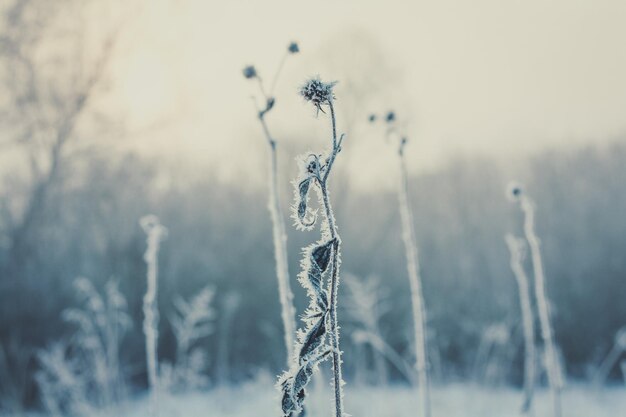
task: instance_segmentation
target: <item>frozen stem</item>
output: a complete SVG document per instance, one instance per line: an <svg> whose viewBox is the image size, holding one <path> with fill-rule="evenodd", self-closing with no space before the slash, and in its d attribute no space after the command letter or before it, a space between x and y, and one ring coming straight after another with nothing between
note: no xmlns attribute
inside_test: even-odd
<svg viewBox="0 0 626 417"><path fill-rule="evenodd" d="M529 245L533 267L535 296L536 298L542 339L544 344L544 353L549 385L552 398L554 417L561 417L562 413L561 396L562 385L560 368L555 343L549 308L549 301L547 295L543 263L540 248L540 241L536 234L534 221L535 203L522 190L520 186L512 185L509 191L509 198L518 203L524 214L524 233Z"/></svg>
<svg viewBox="0 0 626 417"><path fill-rule="evenodd" d="M147 363L148 381L151 393L151 405L153 413L157 413L158 407L158 392L159 388L158 363L158 354L157 350L158 340L158 330L159 316L157 302L158 280L158 254L161 242L167 233L165 228L160 223L158 218L152 214L144 217L139 221L142 227L147 236L147 247L144 257L147 267L147 288L143 302L144 321L143 328L146 340L146 357Z"/></svg>
<svg viewBox="0 0 626 417"><path fill-rule="evenodd" d="M535 379L535 344L534 337L535 333L534 326L534 322L530 298L529 281L523 266L523 261L525 257L525 243L523 239L507 234L505 238L510 254L510 265L515 277L518 286L524 338L524 399L522 410L525 413L531 413Z"/></svg>
<svg viewBox="0 0 626 417"><path fill-rule="evenodd" d="M271 134L267 124L265 116L274 106L275 102L273 92L288 55L297 53L299 49L297 43L291 43L286 50L273 79L269 94L266 91L262 80L254 67L246 67L243 74L247 78L256 78L261 94L264 100L264 108L257 107L258 118L268 145L269 154L268 197L268 207L271 219L276 270L281 308L281 314L284 330L284 341L286 348L288 363L294 356L295 335L296 331L295 312L288 268L288 259L286 229L278 193L277 162L277 143Z"/></svg>
<svg viewBox="0 0 626 417"><path fill-rule="evenodd" d="M315 225L316 215L310 215L308 207L309 193L312 186L316 189L323 212L320 241L304 249L304 258L301 263L302 271L299 275L299 280L305 288L310 299L309 307L303 317L305 328L298 332L297 354L290 369L279 379L278 387L282 392L282 410L285 417L301 412L306 394L305 388L309 382L318 364L329 356L332 358L334 402L334 412L336 417L344 417L343 408L343 386L341 353L339 342L339 330L337 312L341 244L329 196L328 179L337 155L340 151L342 139L337 137L336 118L333 103L333 87L336 83L324 83L318 77L305 82L300 91L301 95L323 113L322 106L329 107L332 133L331 147L326 158L322 160L321 155L310 153L301 159L300 174L298 180L294 182L296 202L293 208L293 215L297 228L309 230ZM326 344L327 334L331 345ZM324 282L327 275L328 283Z"/></svg>

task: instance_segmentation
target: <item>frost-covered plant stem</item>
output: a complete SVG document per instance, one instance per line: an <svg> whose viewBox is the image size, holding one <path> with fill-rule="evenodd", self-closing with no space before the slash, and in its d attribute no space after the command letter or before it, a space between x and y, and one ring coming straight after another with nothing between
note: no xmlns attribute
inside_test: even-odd
<svg viewBox="0 0 626 417"><path fill-rule="evenodd" d="M258 82L260 91L265 101L265 106L262 110L257 108L259 121L268 145L269 155L269 166L268 187L269 191L268 204L272 225L273 240L275 257L276 271L281 309L281 314L284 330L284 337L288 363L294 355L295 335L296 331L295 312L288 268L288 259L286 229L278 192L277 163L277 143L270 133L265 117L268 112L274 107L275 101L273 94L278 78L288 56L299 51L297 44L291 43L285 52L271 84L269 95L267 94L260 76L254 71L247 74L245 69L243 74L248 78L255 78Z"/></svg>
<svg viewBox="0 0 626 417"><path fill-rule="evenodd" d="M260 113L259 118L268 142L270 157L269 194L269 199L268 203L272 224L276 269L281 307L281 313L284 329L284 338L287 354L288 361L293 357L294 353L293 349L295 341L296 324L295 321L295 309L293 303L293 295L290 284L288 265L287 239L283 214L280 204L278 192L277 163L277 157L276 142L272 138L269 132L264 116Z"/></svg>
<svg viewBox="0 0 626 417"><path fill-rule="evenodd" d="M533 201L524 194L519 195L520 206L524 214L524 233L529 245L532 260L534 276L534 286L540 324L542 338L544 345L544 352L549 384L553 403L555 417L561 417L561 372L559 368L559 363L553 335L553 330L550 317L548 298L546 292L546 286L542 259L539 240L535 232L534 223L535 206Z"/></svg>
<svg viewBox="0 0 626 417"><path fill-rule="evenodd" d="M534 337L535 333L533 316L530 298L529 281L523 266L525 244L523 240L507 233L505 238L510 254L510 266L513 272L517 282L521 307L525 354L524 359L524 399L522 410L525 414L531 411L534 390L535 378L535 344Z"/></svg>
<svg viewBox="0 0 626 417"><path fill-rule="evenodd" d="M140 223L142 227L147 235L147 247L144 257L147 267L147 289L143 301L143 305L144 319L143 328L146 340L146 353L148 381L151 392L153 410L157 411L158 391L159 386L158 375L158 354L157 350L159 314L157 304L158 278L158 255L160 244L166 233L166 229L160 224L159 220L156 216L150 215L142 218Z"/></svg>
<svg viewBox="0 0 626 417"><path fill-rule="evenodd" d="M413 216L409 201L408 190L408 177L404 152L404 148L407 143L406 137L400 135L395 112L388 112L383 119L387 125L386 140L393 136L398 140L398 154L399 175L398 198L403 240L405 249L406 263L410 287L413 319L416 356L416 368L418 383L418 393L420 412L421 417L430 417L431 413L429 393L429 380L427 358L426 312L423 294L417 243ZM373 113L369 118L369 122L375 122L378 117Z"/></svg>
<svg viewBox="0 0 626 417"><path fill-rule="evenodd" d="M418 257L418 252L414 230L413 216L408 199L408 181L404 151L405 140L402 140L398 152L400 171L400 184L398 192L399 205L402 228L402 235L404 243L411 294L416 355L416 367L418 379L418 394L422 417L430 417L429 380L428 375L426 353L426 322L425 311Z"/></svg>
<svg viewBox="0 0 626 417"><path fill-rule="evenodd" d="M330 356L333 363L334 413L335 417L343 417L342 365L337 314L337 295L338 291L341 241L338 232L329 196L328 181L336 156L341 150L343 136L337 138L336 120L333 102L334 98L333 89L335 83L324 83L318 77L305 82L300 91L305 100L312 102L318 110L323 112L322 107L329 107L332 130L332 146L325 159L319 154L310 153L301 159L301 169L298 180L294 182L296 201L293 209L296 226L302 230L311 230L315 224L316 218L315 212L310 214L307 206L311 187L315 188L322 208L324 220L321 226L321 238L314 244L304 249L304 257L301 263L302 270L298 277L300 282L306 288L310 301L309 307L303 316L304 328L298 331L295 357L289 370L280 377L277 387L282 391L281 406L284 417L290 417L302 411L306 393L306 388L319 364ZM326 343L328 335L330 346Z"/></svg>
<svg viewBox="0 0 626 417"><path fill-rule="evenodd" d="M330 285L329 288L330 298L329 303L330 333L332 352L333 382L335 401L335 413L336 417L343 417L343 401L342 384L343 386L341 352L339 344L339 330L337 316L337 299L339 279L340 239L337 230L331 204L328 194L327 180L336 156L340 150L340 143L338 143L336 129L336 119L332 100L329 100L329 105L331 117L333 146L330 157L328 161L326 171L320 184L320 189L323 201L324 212L331 238L334 242L332 256Z"/></svg>

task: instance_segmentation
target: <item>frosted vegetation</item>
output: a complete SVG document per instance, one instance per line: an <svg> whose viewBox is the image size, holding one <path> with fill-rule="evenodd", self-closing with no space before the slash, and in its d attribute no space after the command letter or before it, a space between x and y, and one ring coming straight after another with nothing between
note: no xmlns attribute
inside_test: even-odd
<svg viewBox="0 0 626 417"><path fill-rule="evenodd" d="M407 144L407 137L398 129L396 114L388 111L384 118L386 125L386 139L397 146L398 165L399 169L398 194L398 203L402 228L402 238L405 249L406 262L411 292L411 302L413 315L415 348L416 352L416 362L415 367L417 372L420 413L421 417L430 417L431 411L430 407L428 366L426 340L427 342L426 325L427 321L425 304L423 294L417 243L415 235L413 213L409 203L409 187L407 169L404 151ZM370 122L375 121L376 115L370 115Z"/></svg>
<svg viewBox="0 0 626 417"><path fill-rule="evenodd" d="M201 179L179 178L180 173L161 161L120 150L103 149L82 139L101 135L78 123L86 119L107 125L92 101L98 98L115 41L113 34L86 42L67 42L67 27L77 29L75 16L92 2L58 1L76 15L43 0L10 0L1 5L0 40L3 69L0 79L6 93L0 101L2 133L11 139L11 153L25 160L28 172L9 172L0 187L0 416L76 416L365 417L513 417L618 417L626 411L626 234L625 211L626 145L619 141L606 148L545 152L521 161L518 168L485 158L458 158L433 172L412 176L411 149L419 149L419 140L407 141L408 123L390 112L367 116L386 96L374 66L367 66L368 77L343 73L338 83L311 76L297 90L316 128L288 131L286 120L289 89L277 90L292 56L302 53L297 42L287 44L273 77L265 79L254 65L243 68L243 76L253 85L255 113L241 96L241 111L259 126L240 142L262 140L268 155L258 157L264 187L261 191L244 179L230 184L208 174ZM353 144L364 137L386 144L394 165L361 164L362 173L394 177L398 189L355 190L343 162L361 162ZM283 209L292 193L285 173L293 174L292 228ZM89 66L75 70L76 57L89 52ZM300 138L312 152L274 136ZM512 183L503 197L506 182L513 176L523 178L525 187ZM39 52L53 47L53 57ZM303 60L307 72L315 61Z"/></svg>
<svg viewBox="0 0 626 417"><path fill-rule="evenodd" d="M295 312L289 274L287 244L287 237L285 227L285 222L278 192L279 188L278 181L277 141L271 134L266 119L267 113L273 109L276 102L274 95L274 90L280 74L288 56L300 52L297 43L293 42L287 47L273 80L270 89L267 93L263 80L254 66L248 66L244 68L243 73L244 77L257 82L263 103L260 107L255 96L253 98L257 113L269 150L268 201L268 207L272 224L272 233L280 302L281 306L281 314L284 330L284 337L288 364L294 356L294 348L296 327L295 320Z"/></svg>
<svg viewBox="0 0 626 417"><path fill-rule="evenodd" d="M304 328L298 331L297 338L296 351L289 369L280 377L277 385L281 393L281 408L284 416L289 417L295 414L304 414L304 404L307 394L306 387L310 382L319 364L328 358L332 359L333 412L335 417L344 417L343 399L342 352L339 345L338 298L340 255L341 243L329 195L328 180L336 157L342 149L344 135L338 137L334 104L335 97L333 89L336 82L324 82L318 77L306 81L300 89L301 96L315 107L318 114L328 109L331 127L331 148L324 154L310 153L299 157L299 168L298 178L293 182L295 200L292 210L296 228L303 230L311 230L316 223L317 214L309 210L309 192L313 188L317 194L322 213L321 236L317 242L304 248L300 274L298 279L307 292L309 299L309 306L303 316Z"/></svg>

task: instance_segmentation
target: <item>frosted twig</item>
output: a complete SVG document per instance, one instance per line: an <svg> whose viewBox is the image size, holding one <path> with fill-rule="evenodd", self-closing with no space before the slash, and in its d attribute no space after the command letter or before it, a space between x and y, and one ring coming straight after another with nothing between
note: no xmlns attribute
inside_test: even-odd
<svg viewBox="0 0 626 417"><path fill-rule="evenodd" d="M534 287L537 304L542 339L544 344L544 352L549 384L552 398L554 415L556 417L561 417L562 413L561 399L562 377L554 339L553 330L550 315L548 298L546 292L546 286L542 258L540 248L540 242L535 232L534 220L535 208L534 202L523 192L521 187L517 185L511 185L509 188L509 198L518 203L524 214L524 233L529 245L532 260L535 284Z"/></svg>
<svg viewBox="0 0 626 417"><path fill-rule="evenodd" d="M293 349L295 342L296 325L295 320L295 309L293 305L293 294L291 290L288 266L288 259L286 229L278 192L277 165L277 142L270 133L265 116L273 107L275 103L273 92L280 73L288 55L299 52L297 44L292 42L288 47L283 57L273 81L268 95L263 86L263 82L254 67L247 67L244 71L245 78L255 78L258 82L261 93L265 101L265 107L260 110L257 106L258 118L269 147L268 206L272 223L272 228L276 270L281 308L281 314L284 330L284 338L288 363L294 355Z"/></svg>
<svg viewBox="0 0 626 417"><path fill-rule="evenodd" d="M404 244L408 276L410 285L413 317L416 355L416 369L418 376L418 393L421 417L430 417L431 413L429 390L429 380L426 347L427 340L426 329L427 318L423 294L417 243L413 216L409 201L408 192L409 187L404 148L407 143L406 137L400 135L397 128L395 112L390 112L383 118L387 124L386 135L387 139L394 137L398 139L398 154L399 175L398 198L402 229L402 237ZM376 115L371 115L369 119L372 122L376 120Z"/></svg>
<svg viewBox="0 0 626 417"><path fill-rule="evenodd" d="M323 209L324 222L321 227L321 239L304 250L304 258L301 263L302 271L299 276L300 283L305 287L310 298L310 305L303 318L306 328L298 333L298 353L289 371L285 372L279 380L278 386L282 392L282 410L285 417L301 411L306 394L305 388L319 363L328 357L332 356L333 370L334 411L336 417L343 417L343 388L341 351L339 344L339 328L337 318L337 295L338 291L341 241L338 233L329 195L327 182L336 157L340 151L341 141L337 137L336 120L333 102L334 98L333 89L335 82L326 83L317 78L306 81L300 91L301 95L323 113L322 106L329 107L332 132L332 146L323 166L319 155L310 153L301 158L300 163L301 171L298 179L294 182L296 202L293 208L293 216L299 229L309 229L313 227L316 217L309 215L308 202L311 185L317 190L319 202ZM323 280L328 269L330 277L326 287ZM330 340L330 347L325 343L328 332Z"/></svg>
<svg viewBox="0 0 626 417"><path fill-rule="evenodd" d="M147 288L143 302L144 321L143 328L146 340L146 357L147 363L148 381L151 392L151 406L155 414L158 410L158 392L159 388L158 371L158 354L157 350L158 338L158 328L159 316L157 303L158 281L158 254L161 242L167 234L166 228L161 225L158 218L153 215L148 215L141 218L140 224L147 236L147 247L144 257L147 267Z"/></svg>
<svg viewBox="0 0 626 417"><path fill-rule="evenodd" d="M507 234L505 237L506 243L510 253L510 265L515 277L518 286L524 338L524 399L522 410L525 414L531 412L535 380L535 337L534 322L530 298L528 277L523 267L523 261L525 257L525 250L526 246L523 239Z"/></svg>

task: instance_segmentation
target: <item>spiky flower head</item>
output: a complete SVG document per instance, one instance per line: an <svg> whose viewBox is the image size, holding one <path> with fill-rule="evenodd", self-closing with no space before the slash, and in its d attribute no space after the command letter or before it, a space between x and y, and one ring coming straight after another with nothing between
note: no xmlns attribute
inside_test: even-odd
<svg viewBox="0 0 626 417"><path fill-rule="evenodd" d="M298 44L295 42L291 42L288 47L288 52L292 54L295 54L300 52Z"/></svg>
<svg viewBox="0 0 626 417"><path fill-rule="evenodd" d="M375 122L377 117L375 113L374 115L373 113L369 115L368 120L371 123Z"/></svg>
<svg viewBox="0 0 626 417"><path fill-rule="evenodd" d="M247 79L249 79L257 77L257 72L254 66L250 65L244 68L242 72L243 72L244 77Z"/></svg>
<svg viewBox="0 0 626 417"><path fill-rule="evenodd" d="M511 182L507 187L507 193L506 193L509 200L513 202L518 202L521 197L523 190L522 186L519 183L515 182Z"/></svg>
<svg viewBox="0 0 626 417"><path fill-rule="evenodd" d="M390 123L394 121L395 121L396 117L394 112L393 111L389 111L391 112L388 112L385 119L386 119L386 122Z"/></svg>
<svg viewBox="0 0 626 417"><path fill-rule="evenodd" d="M318 110L321 110L321 106L330 104L334 98L333 89L337 82L332 82L326 83L321 81L320 77L315 77L305 82L300 89L300 93L304 98L304 99L313 103Z"/></svg>

